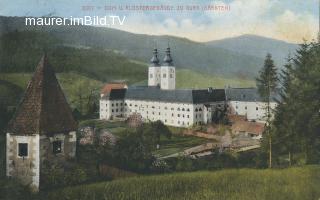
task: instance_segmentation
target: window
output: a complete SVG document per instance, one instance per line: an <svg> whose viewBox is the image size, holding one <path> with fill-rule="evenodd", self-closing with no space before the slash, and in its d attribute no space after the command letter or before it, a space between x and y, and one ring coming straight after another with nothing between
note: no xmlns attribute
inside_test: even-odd
<svg viewBox="0 0 320 200"><path fill-rule="evenodd" d="M180 111L180 108L176 109L179 111Z"/></svg>
<svg viewBox="0 0 320 200"><path fill-rule="evenodd" d="M245 110L247 110L247 106L245 106Z"/></svg>
<svg viewBox="0 0 320 200"><path fill-rule="evenodd" d="M62 142L60 141L53 141L52 146L53 144L53 153L56 154L63 152L62 151Z"/></svg>
<svg viewBox="0 0 320 200"><path fill-rule="evenodd" d="M187 110L188 111L190 111L189 107Z"/></svg>
<svg viewBox="0 0 320 200"><path fill-rule="evenodd" d="M166 78L166 74L163 74L163 78Z"/></svg>
<svg viewBox="0 0 320 200"><path fill-rule="evenodd" d="M112 114L114 111L114 109L112 109Z"/></svg>
<svg viewBox="0 0 320 200"><path fill-rule="evenodd" d="M170 78L174 78L174 75L172 74L170 74Z"/></svg>
<svg viewBox="0 0 320 200"><path fill-rule="evenodd" d="M183 109L182 107L182 111L185 111L184 107Z"/></svg>
<svg viewBox="0 0 320 200"><path fill-rule="evenodd" d="M118 106L118 103L116 103L116 106Z"/></svg>
<svg viewBox="0 0 320 200"><path fill-rule="evenodd" d="M178 114L178 117L180 117L180 114Z"/></svg>
<svg viewBox="0 0 320 200"><path fill-rule="evenodd" d="M18 156L21 157L27 157L28 155L28 143L19 143L18 146Z"/></svg>
<svg viewBox="0 0 320 200"><path fill-rule="evenodd" d="M113 102L112 105L113 106L114 106Z"/></svg>
<svg viewBox="0 0 320 200"><path fill-rule="evenodd" d="M153 78L153 74L148 75L151 77L149 78Z"/></svg>
<svg viewBox="0 0 320 200"><path fill-rule="evenodd" d="M257 112L258 111L258 107L256 107Z"/></svg>

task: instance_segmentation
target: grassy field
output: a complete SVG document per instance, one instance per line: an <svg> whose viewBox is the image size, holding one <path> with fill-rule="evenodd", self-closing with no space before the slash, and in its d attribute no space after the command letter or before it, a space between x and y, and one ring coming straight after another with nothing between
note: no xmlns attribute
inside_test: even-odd
<svg viewBox="0 0 320 200"><path fill-rule="evenodd" d="M102 82L87 77L76 73L57 73L57 77L62 88L68 100L72 107L75 107L76 102L80 93L81 93L83 97L87 94L87 95L92 91L98 94L103 84ZM18 98L17 98L10 102L14 107L19 100L19 99L25 90L29 81L31 78L32 74L28 73L0 73L0 93L1 91L0 97L9 97L13 96L13 91ZM13 86L19 89L12 90Z"/></svg>
<svg viewBox="0 0 320 200"><path fill-rule="evenodd" d="M50 192L46 199L79 199L83 200L90 199L117 199L122 200L129 199L182 200L186 199L191 200L215 200L249 200L253 199L260 200L280 200L284 199L297 200L318 200L320 197L320 166L306 166L297 168L265 170L245 169L224 170L213 172L201 172L181 173L153 176L145 176L128 178L114 181L65 188L60 190Z"/></svg>
<svg viewBox="0 0 320 200"><path fill-rule="evenodd" d="M160 157L163 156L171 155L172 154L181 152L185 149L212 141L204 138L202 138L191 136L184 136L180 134L181 130L181 129L173 127L170 127L170 129L173 134L171 138L169 139L163 136L161 136L160 141L160 149L153 152L155 155ZM97 131L98 130L105 129L109 131L113 134L118 137L122 137L124 132L128 127L125 122L119 122L121 121L113 122L98 120L85 120L80 123L80 127L88 126L95 127Z"/></svg>
<svg viewBox="0 0 320 200"><path fill-rule="evenodd" d="M237 78L226 78L219 76L210 75L197 72L185 69L180 69L182 70L177 70L177 74L176 85L177 88L205 88L209 87L218 88L223 88L227 85L234 87L251 87L255 86L255 82L252 80Z"/></svg>
<svg viewBox="0 0 320 200"><path fill-rule="evenodd" d="M163 157L161 156L166 156L177 153L181 152L186 149L212 141L204 138L201 138L192 136L188 136L176 135L174 133L170 139L167 138L162 136L161 138L160 145L160 149L153 152L156 156Z"/></svg>

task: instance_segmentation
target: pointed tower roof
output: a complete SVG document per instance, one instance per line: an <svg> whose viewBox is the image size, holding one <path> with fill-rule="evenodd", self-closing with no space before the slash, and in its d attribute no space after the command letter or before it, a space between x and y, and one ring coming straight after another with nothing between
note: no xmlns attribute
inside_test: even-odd
<svg viewBox="0 0 320 200"><path fill-rule="evenodd" d="M153 51L153 56L150 61L153 66L159 66L159 62L157 49L156 47Z"/></svg>
<svg viewBox="0 0 320 200"><path fill-rule="evenodd" d="M166 54L163 61L164 61L164 64L163 65L167 66L171 66L174 64L172 63L173 61L171 57L170 47L168 46L166 50Z"/></svg>
<svg viewBox="0 0 320 200"><path fill-rule="evenodd" d="M72 115L72 113L56 77L54 71L48 62L46 53L41 59L33 76L28 85L23 98L19 105L13 118L9 123L8 132L11 133L21 135L37 134L49 136L56 133L67 133L71 131L75 131L77 129L77 125Z"/></svg>

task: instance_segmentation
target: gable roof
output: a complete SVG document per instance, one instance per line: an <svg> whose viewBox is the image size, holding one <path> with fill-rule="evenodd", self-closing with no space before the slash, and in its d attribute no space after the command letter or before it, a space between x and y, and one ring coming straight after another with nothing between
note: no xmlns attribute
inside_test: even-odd
<svg viewBox="0 0 320 200"><path fill-rule="evenodd" d="M225 91L222 89L211 89L209 90L205 89L201 90L189 89L167 90L163 90L156 86L150 87L139 86L137 87L130 87L127 89L115 89L111 90L110 94L103 97L111 100L130 99L135 100L156 101L165 102L188 103L196 104L199 103L203 103L219 101L225 101Z"/></svg>
<svg viewBox="0 0 320 200"><path fill-rule="evenodd" d="M229 101L239 101L254 102L258 101L259 102L264 102L264 100L260 95L257 88L226 88L226 100ZM276 93L271 95L270 100L272 102L279 100L279 95Z"/></svg>
<svg viewBox="0 0 320 200"><path fill-rule="evenodd" d="M77 129L77 125L72 115L72 113L56 77L54 71L48 62L47 56L45 54L41 59L34 74L27 87L25 94L12 119L9 123L8 132L21 135L35 134L46 135L51 135L57 133L67 133L71 131L75 131Z"/></svg>

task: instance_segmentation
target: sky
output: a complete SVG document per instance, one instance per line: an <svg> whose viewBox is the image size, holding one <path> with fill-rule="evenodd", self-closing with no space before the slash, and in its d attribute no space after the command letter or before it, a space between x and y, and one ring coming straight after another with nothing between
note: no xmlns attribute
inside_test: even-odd
<svg viewBox="0 0 320 200"><path fill-rule="evenodd" d="M38 17L50 15L64 17L100 16L113 15L126 16L124 25L112 27L122 30L137 33L155 35L170 35L187 38L196 41L203 42L238 36L245 34L252 34L282 40L293 43L301 43L304 39L310 41L317 38L319 30L319 0L197 0L155 0L153 1L141 0L54 0L0 0L0 15L5 16L31 16ZM105 6L118 6L121 5L145 5L149 6L154 5L168 5L174 7L181 6L185 7L192 5L200 6L200 10L192 11L185 10L181 11L174 10L168 11L122 11L116 10L112 11L104 10ZM208 5L229 6L230 10L224 11L203 11L202 8ZM94 6L93 10L84 10L82 6Z"/></svg>

